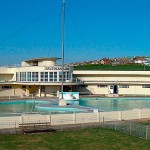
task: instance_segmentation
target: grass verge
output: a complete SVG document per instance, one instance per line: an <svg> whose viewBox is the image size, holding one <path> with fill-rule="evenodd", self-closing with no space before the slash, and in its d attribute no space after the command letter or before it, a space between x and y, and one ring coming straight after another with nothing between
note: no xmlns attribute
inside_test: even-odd
<svg viewBox="0 0 150 150"><path fill-rule="evenodd" d="M150 148L150 141L148 141L134 137L117 132L109 129L99 128L93 128L95 129L91 129L73 130L60 132L50 133L34 134L14 135L0 135L0 149L3 150L12 149L17 150L21 149L22 150L30 150L34 149L39 150L78 150L120 150L131 150L129 149L136 150L149 150Z"/></svg>

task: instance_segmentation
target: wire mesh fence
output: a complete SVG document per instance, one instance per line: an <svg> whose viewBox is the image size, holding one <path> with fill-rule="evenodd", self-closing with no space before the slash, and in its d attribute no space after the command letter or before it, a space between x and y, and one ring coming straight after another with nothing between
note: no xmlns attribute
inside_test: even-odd
<svg viewBox="0 0 150 150"><path fill-rule="evenodd" d="M120 132L126 134L141 138L143 139L150 140L150 126L148 126L140 124L127 121L117 121L113 122L105 122L103 126L105 128L109 128Z"/></svg>
<svg viewBox="0 0 150 150"><path fill-rule="evenodd" d="M36 132L45 132L60 131L78 129L90 128L101 127L110 129L118 131L122 133L138 137L143 139L150 140L150 126L145 125L133 122L127 121L121 121L112 119L110 118L102 117L97 120L96 122L95 118L88 118L89 121L87 122L88 121L84 118L77 118L71 119L65 118L61 119L49 120L36 121L32 120L24 122L0 122L0 128L1 126L0 133L1 134L16 134Z"/></svg>

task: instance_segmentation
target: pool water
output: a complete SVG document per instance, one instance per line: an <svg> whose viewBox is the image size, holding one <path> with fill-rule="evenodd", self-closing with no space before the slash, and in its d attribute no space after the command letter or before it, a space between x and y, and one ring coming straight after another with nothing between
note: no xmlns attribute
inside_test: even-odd
<svg viewBox="0 0 150 150"><path fill-rule="evenodd" d="M82 107L89 109L98 109L102 111L113 111L130 110L138 108L150 108L150 98L83 98L78 101L72 100L66 102L70 104L68 107L64 108L59 108L57 102L53 102L53 106L49 101L37 100L20 100L16 101L0 102L0 115L5 114L9 114L7 113L13 114L32 113L65 113L82 112L86 110L82 110Z"/></svg>
<svg viewBox="0 0 150 150"><path fill-rule="evenodd" d="M70 106L75 105L76 107L79 103L80 102L75 100L73 101L67 101L70 105L68 106L70 107L63 107L58 107L58 103L57 101L53 101L53 105L51 102L42 100L17 100L19 101L14 101L0 102L0 115L2 116L6 114L8 115L9 114L20 115L24 113L58 113L72 113L77 112L81 112L85 111L80 108L72 107L71 108Z"/></svg>
<svg viewBox="0 0 150 150"><path fill-rule="evenodd" d="M132 110L138 108L138 109L141 108L150 108L150 98L82 98L84 99L80 99L79 105L81 106L92 107L90 108L98 109L104 111L115 111Z"/></svg>
<svg viewBox="0 0 150 150"><path fill-rule="evenodd" d="M15 114L19 113L18 114L23 112L25 113L34 112L38 111L35 109L35 105L46 104L48 104L48 101L41 101L25 100L17 100L19 101L14 101L0 102L0 113L17 113Z"/></svg>

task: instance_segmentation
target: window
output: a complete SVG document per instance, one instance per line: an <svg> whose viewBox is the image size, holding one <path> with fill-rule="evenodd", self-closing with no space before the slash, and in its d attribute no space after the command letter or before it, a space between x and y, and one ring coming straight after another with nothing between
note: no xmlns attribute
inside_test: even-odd
<svg viewBox="0 0 150 150"><path fill-rule="evenodd" d="M48 82L48 72L45 72L45 82Z"/></svg>
<svg viewBox="0 0 150 150"><path fill-rule="evenodd" d="M59 72L59 81L62 81L62 72Z"/></svg>
<svg viewBox="0 0 150 150"><path fill-rule="evenodd" d="M13 87L11 86L2 86L2 89L11 89Z"/></svg>
<svg viewBox="0 0 150 150"><path fill-rule="evenodd" d="M26 72L20 72L20 81L26 81Z"/></svg>
<svg viewBox="0 0 150 150"><path fill-rule="evenodd" d="M129 88L129 85L120 85L119 88Z"/></svg>
<svg viewBox="0 0 150 150"><path fill-rule="evenodd" d="M26 89L26 86L22 86L22 89Z"/></svg>
<svg viewBox="0 0 150 150"><path fill-rule="evenodd" d="M41 72L40 75L40 80L43 81L44 81L44 72Z"/></svg>
<svg viewBox="0 0 150 150"><path fill-rule="evenodd" d="M68 72L66 72L66 80L70 80L70 73Z"/></svg>
<svg viewBox="0 0 150 150"><path fill-rule="evenodd" d="M41 77L41 81L46 82L48 82L48 72L41 72L41 76L39 77Z"/></svg>
<svg viewBox="0 0 150 150"><path fill-rule="evenodd" d="M54 72L54 82L57 82L57 72Z"/></svg>
<svg viewBox="0 0 150 150"><path fill-rule="evenodd" d="M52 82L53 82L53 72L49 72L49 81Z"/></svg>
<svg viewBox="0 0 150 150"><path fill-rule="evenodd" d="M33 82L38 81L38 72L32 72L32 81L35 81Z"/></svg>
<svg viewBox="0 0 150 150"><path fill-rule="evenodd" d="M143 85L142 88L150 88L150 85Z"/></svg>
<svg viewBox="0 0 150 150"><path fill-rule="evenodd" d="M106 88L108 86L106 85L97 85L97 87L102 88Z"/></svg>
<svg viewBox="0 0 150 150"><path fill-rule="evenodd" d="M31 72L27 72L27 81L31 81Z"/></svg>

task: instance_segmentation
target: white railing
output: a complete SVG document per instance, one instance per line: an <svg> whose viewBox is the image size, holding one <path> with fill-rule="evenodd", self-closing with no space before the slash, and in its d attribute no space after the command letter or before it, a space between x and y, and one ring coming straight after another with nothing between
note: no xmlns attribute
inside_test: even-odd
<svg viewBox="0 0 150 150"><path fill-rule="evenodd" d="M87 128L91 128L100 127L112 129L116 131L123 132L121 133L127 134L138 137L143 139L150 140L150 126L146 125L139 124L135 122L131 121L123 121L109 118L102 116L99 115L101 114L90 116L91 117L86 116L86 119L82 114L79 118L79 115L75 114L74 114L73 118L62 116L59 119L57 116L49 115L46 119L43 115L41 119L38 115L36 120L32 120L36 118L29 116L24 116L29 119L28 120L22 117L20 121L14 120L15 121L10 120L6 122L7 121L1 121L0 124L0 134L15 134L24 133L28 132L28 133L32 132L51 131L61 131L71 129L81 128L82 129Z"/></svg>

